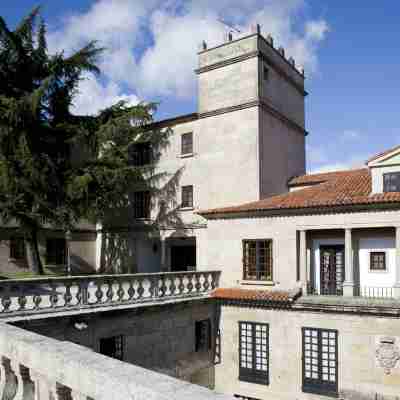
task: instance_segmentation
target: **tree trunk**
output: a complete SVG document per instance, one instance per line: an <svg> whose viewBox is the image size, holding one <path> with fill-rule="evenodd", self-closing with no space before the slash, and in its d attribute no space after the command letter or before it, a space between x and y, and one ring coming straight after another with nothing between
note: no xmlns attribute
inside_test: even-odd
<svg viewBox="0 0 400 400"><path fill-rule="evenodd" d="M40 258L39 251L38 242L37 231L34 227L25 237L26 251L27 259L30 270L35 274L40 275L44 275L44 269Z"/></svg>

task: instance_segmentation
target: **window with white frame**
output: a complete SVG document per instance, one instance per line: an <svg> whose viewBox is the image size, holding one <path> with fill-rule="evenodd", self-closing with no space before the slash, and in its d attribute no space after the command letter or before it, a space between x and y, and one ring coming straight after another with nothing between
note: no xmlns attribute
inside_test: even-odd
<svg viewBox="0 0 400 400"><path fill-rule="evenodd" d="M382 251L372 251L374 252L370 252L370 271L386 271L386 252Z"/></svg>
<svg viewBox="0 0 400 400"><path fill-rule="evenodd" d="M337 330L323 329L304 327L302 330L303 369L303 392L314 393L324 395L336 396L338 391L338 334Z"/></svg>
<svg viewBox="0 0 400 400"><path fill-rule="evenodd" d="M266 385L269 385L269 325L264 323L259 323L243 321L239 321L239 380Z"/></svg>

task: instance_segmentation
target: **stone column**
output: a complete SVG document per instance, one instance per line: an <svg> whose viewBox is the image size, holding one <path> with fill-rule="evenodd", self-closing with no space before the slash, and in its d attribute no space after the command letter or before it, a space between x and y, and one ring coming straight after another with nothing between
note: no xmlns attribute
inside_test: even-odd
<svg viewBox="0 0 400 400"><path fill-rule="evenodd" d="M396 256L396 262L395 277L394 292L394 296L398 298L399 296L400 298L400 226L395 227L395 236Z"/></svg>
<svg viewBox="0 0 400 400"><path fill-rule="evenodd" d="M350 228L346 228L345 231L345 280L343 284L343 296L354 296L354 273L353 256L352 235L352 231Z"/></svg>
<svg viewBox="0 0 400 400"><path fill-rule="evenodd" d="M166 263L167 265L166 258L166 242L165 237L161 236L161 271L163 272L167 272L168 269Z"/></svg>
<svg viewBox="0 0 400 400"><path fill-rule="evenodd" d="M299 257L300 277L300 281L303 292L303 296L307 294L308 273L307 272L307 249L306 230L300 230Z"/></svg>

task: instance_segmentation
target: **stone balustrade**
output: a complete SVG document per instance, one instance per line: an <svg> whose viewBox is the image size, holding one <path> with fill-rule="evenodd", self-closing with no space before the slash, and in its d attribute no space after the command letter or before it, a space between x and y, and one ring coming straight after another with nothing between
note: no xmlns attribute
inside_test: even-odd
<svg viewBox="0 0 400 400"><path fill-rule="evenodd" d="M233 400L231 396L222 395L198 386L130 364L125 363L99 354L87 348L68 342L63 342L48 338L2 322L0 326L0 399L13 400L124 400L172 400Z"/></svg>
<svg viewBox="0 0 400 400"><path fill-rule="evenodd" d="M191 272L136 274L108 275L99 275L72 277L25 279L19 280L6 280L0 282L0 318L4 317L72 310L80 310L84 308L127 305L136 303L140 303L206 295L218 286L220 271L196 271Z"/></svg>

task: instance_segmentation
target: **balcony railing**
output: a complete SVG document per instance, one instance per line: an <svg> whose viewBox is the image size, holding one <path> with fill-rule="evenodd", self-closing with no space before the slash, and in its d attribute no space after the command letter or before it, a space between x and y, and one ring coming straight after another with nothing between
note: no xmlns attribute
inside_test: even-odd
<svg viewBox="0 0 400 400"><path fill-rule="evenodd" d="M160 273L146 274L99 275L84 277L45 278L1 281L0 286L0 318L12 315L22 315L47 312L52 312L108 306L117 306L157 301L206 295L219 285L220 271L198 271L196 272Z"/></svg>
<svg viewBox="0 0 400 400"><path fill-rule="evenodd" d="M395 291L393 287L382 287L360 286L356 285L354 288L354 296L359 297L378 299L381 298L391 299L395 298ZM319 290L309 284L307 288L307 295L324 296L343 296L343 290L333 287L328 290L326 289L318 291Z"/></svg>
<svg viewBox="0 0 400 400"><path fill-rule="evenodd" d="M190 399L197 400L233 400L233 397L219 394L207 389L158 373L104 356L84 347L68 342L63 342L48 338L5 323L0 323L0 398L24 400L36 399L45 400L115 400L142 399L165 400L169 399L182 400Z"/></svg>

